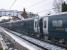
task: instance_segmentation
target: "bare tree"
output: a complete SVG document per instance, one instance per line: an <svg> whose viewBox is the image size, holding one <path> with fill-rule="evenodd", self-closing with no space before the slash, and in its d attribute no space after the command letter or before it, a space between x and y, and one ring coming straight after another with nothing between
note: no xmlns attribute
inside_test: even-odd
<svg viewBox="0 0 67 50"><path fill-rule="evenodd" d="M52 10L56 13L62 12L62 5L64 2L64 0L54 0L53 5L54 9Z"/></svg>
<svg viewBox="0 0 67 50"><path fill-rule="evenodd" d="M63 12L67 11L67 4L64 2L62 5L62 12Z"/></svg>

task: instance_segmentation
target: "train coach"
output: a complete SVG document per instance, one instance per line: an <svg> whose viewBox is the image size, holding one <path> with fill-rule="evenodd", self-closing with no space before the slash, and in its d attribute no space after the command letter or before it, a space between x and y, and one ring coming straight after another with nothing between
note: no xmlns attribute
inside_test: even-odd
<svg viewBox="0 0 67 50"><path fill-rule="evenodd" d="M30 36L37 36L37 32L39 32L39 30L38 19L36 18L30 18L32 19L28 18L30 19L26 19L21 22L23 25L20 25L20 29L23 30L19 32L23 32L23 31L28 33L26 33L26 34ZM25 34L25 33L24 33L24 34Z"/></svg>
<svg viewBox="0 0 67 50"><path fill-rule="evenodd" d="M37 38L36 37L40 39L42 39L46 38L47 35L48 39L54 39L59 40L63 40L67 41L67 13L62 13L60 14L52 15L44 16L40 18L32 18L21 20L23 21L12 22L0 23L0 26L2 26L14 31L21 33L24 31L24 32L28 32L27 33L23 33L29 36L33 37Z"/></svg>
<svg viewBox="0 0 67 50"><path fill-rule="evenodd" d="M37 18L28 18L30 19L25 19L23 20L10 22L0 23L0 26L7 28L11 30L19 32L19 33L26 32L26 34L31 36L33 35L34 36L38 36L36 35L35 35L38 31L39 33L39 29L38 20ZM28 33L29 33L30 34L28 34ZM38 35L39 35L40 34L38 34Z"/></svg>
<svg viewBox="0 0 67 50"><path fill-rule="evenodd" d="M42 33L42 35L41 36L45 38L47 35L48 37L48 39L52 39L61 40L67 41L67 13L63 13L61 14L53 15L49 15L41 18L40 21L40 25L39 23L40 27L40 33Z"/></svg>

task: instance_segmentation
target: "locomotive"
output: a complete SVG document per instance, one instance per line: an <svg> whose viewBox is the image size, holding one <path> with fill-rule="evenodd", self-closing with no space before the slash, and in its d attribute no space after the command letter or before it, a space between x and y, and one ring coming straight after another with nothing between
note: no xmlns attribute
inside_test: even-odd
<svg viewBox="0 0 67 50"><path fill-rule="evenodd" d="M41 39L45 39L47 37L49 39L63 40L66 42L67 42L67 12L63 12L65 13L55 14L57 15L52 15L44 16L40 18L32 18L21 20L23 21L12 22L0 23L0 26L5 27L9 29L20 33L25 32L27 32L23 34L36 38Z"/></svg>

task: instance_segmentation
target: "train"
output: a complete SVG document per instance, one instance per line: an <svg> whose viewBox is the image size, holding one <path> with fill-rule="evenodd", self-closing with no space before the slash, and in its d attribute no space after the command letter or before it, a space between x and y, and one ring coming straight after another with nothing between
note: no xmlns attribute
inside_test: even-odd
<svg viewBox="0 0 67 50"><path fill-rule="evenodd" d="M18 21L12 22L10 22L0 23L0 26L7 28L14 31L18 32L22 34L22 31L23 32L27 32L25 33L24 33L23 34L36 38L44 40L47 39L54 39L59 41L62 40L65 42L67 42L67 12L63 12L65 13L61 13L53 15L42 16L41 18L37 17L39 18L31 18ZM46 37L47 37L47 38L46 39Z"/></svg>
<svg viewBox="0 0 67 50"><path fill-rule="evenodd" d="M0 26L7 28L11 30L16 31L20 33L25 32L24 35L26 32L26 36L27 35L33 36L31 35L36 36L38 36L34 34L37 33L38 33L38 29L39 29L38 23L38 18L28 18L30 19L26 19L17 21L8 22L0 23ZM29 34L28 35L28 33L29 33ZM39 35L40 34L38 34L38 35ZM37 27L38 27L38 28L37 28Z"/></svg>

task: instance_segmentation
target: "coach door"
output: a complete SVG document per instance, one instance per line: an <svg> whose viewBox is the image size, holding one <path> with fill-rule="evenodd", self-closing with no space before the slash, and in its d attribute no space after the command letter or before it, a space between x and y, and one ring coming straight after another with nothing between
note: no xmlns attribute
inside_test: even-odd
<svg viewBox="0 0 67 50"><path fill-rule="evenodd" d="M37 19L34 19L34 31L37 32L38 23Z"/></svg>
<svg viewBox="0 0 67 50"><path fill-rule="evenodd" d="M48 17L44 17L43 20L43 32L44 34L48 34Z"/></svg>

